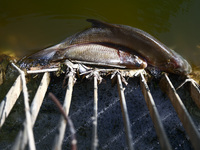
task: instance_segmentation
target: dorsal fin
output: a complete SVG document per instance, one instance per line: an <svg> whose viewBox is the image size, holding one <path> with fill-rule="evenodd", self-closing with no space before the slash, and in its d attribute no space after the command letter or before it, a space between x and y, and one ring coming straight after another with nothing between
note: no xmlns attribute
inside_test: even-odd
<svg viewBox="0 0 200 150"><path fill-rule="evenodd" d="M108 27L106 28L111 27L112 27L112 24L111 24L101 21L93 19L87 19L88 22L92 23L92 27L103 28Z"/></svg>

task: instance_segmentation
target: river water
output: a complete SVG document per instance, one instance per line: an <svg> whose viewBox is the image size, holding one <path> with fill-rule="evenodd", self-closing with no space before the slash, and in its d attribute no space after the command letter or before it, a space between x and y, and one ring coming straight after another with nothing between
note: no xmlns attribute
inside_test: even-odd
<svg viewBox="0 0 200 150"><path fill-rule="evenodd" d="M15 56L21 57L32 53L39 50L58 43L67 37L90 26L86 19L91 18L105 21L110 23L123 24L139 28L149 33L157 38L166 45L174 50L186 58L198 75L200 68L200 60L199 62L200 54L200 16L199 18L200 10L200 0L181 0L177 1L171 0L166 1L150 0L142 0L138 1L134 0L130 0L116 1L112 0L90 1L92 0L84 1L78 0L74 1L60 0L55 1L51 0L47 1L41 1L37 0L31 1L21 0L15 1L13 0L5 1L0 1L0 53L14 53Z"/></svg>

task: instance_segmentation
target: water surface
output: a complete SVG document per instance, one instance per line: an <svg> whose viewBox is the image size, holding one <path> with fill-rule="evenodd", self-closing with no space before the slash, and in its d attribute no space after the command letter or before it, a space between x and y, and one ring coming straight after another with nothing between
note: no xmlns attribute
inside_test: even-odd
<svg viewBox="0 0 200 150"><path fill-rule="evenodd" d="M58 43L67 37L90 26L91 25L84 20L90 18L98 19L112 23L124 24L136 27L148 32L157 38L165 44L179 53L189 61L192 65L196 67L200 65L199 56L200 58L200 38L199 33L200 20L199 16L200 12L199 8L200 4L200 1L196 0L185 0L175 1L171 0L167 1L158 1L154 0L148 1L145 0L137 1L126 0L122 1L108 1L104 0L100 1L79 1L81 0L73 1L67 1L63 0L53 1L24 1L26 0L16 1L11 0L9 1L0 1L0 52L9 51L13 52L19 56L29 54L33 52Z"/></svg>

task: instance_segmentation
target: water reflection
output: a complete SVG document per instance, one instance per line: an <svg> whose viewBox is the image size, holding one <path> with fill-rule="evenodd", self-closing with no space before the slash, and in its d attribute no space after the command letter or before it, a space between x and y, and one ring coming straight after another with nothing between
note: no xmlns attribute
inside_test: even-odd
<svg viewBox="0 0 200 150"><path fill-rule="evenodd" d="M200 65L200 41L199 30L200 22L199 11L200 1L182 0L177 1L171 0L166 1L150 0L149 1L145 0L136 1L132 0L116 1L112 0L108 1L107 0L95 1L90 0L88 1L83 1L79 0L73 1L60 0L54 1L53 0L47 1L27 1L23 0L19 1L9 0L10 1L2 0L0 2L0 52L8 51L8 50L13 52L19 56L32 53L38 50L57 43L69 36L91 25L84 20L88 18L93 18L106 21L107 22L121 24L125 24L139 28L146 31L160 39L164 43L170 47L172 47L179 53L189 60L190 63L193 64L195 72L192 76L200 82L200 67L195 67ZM3 136L6 138L11 138L8 136ZM9 140L14 141L14 136L13 138Z"/></svg>

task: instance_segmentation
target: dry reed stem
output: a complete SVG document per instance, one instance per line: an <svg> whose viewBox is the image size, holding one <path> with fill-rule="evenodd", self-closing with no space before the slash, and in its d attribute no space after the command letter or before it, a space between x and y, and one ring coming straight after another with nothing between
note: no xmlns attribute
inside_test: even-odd
<svg viewBox="0 0 200 150"><path fill-rule="evenodd" d="M57 98L56 98L50 91L49 96L53 101L54 102L61 113L65 120L66 121L68 122L70 131L71 133L71 140L72 150L77 150L77 146L76 144L77 142L75 134L75 129L72 121L69 116L67 116L63 108L62 107L62 106Z"/></svg>
<svg viewBox="0 0 200 150"><path fill-rule="evenodd" d="M35 149L35 144L33 132L32 127L31 116L29 104L28 91L26 84L25 73L21 70L13 63L11 64L17 69L21 76L22 81L22 85L24 98L25 111L26 119L26 129L28 136L29 146L30 150L35 150L36 148Z"/></svg>

